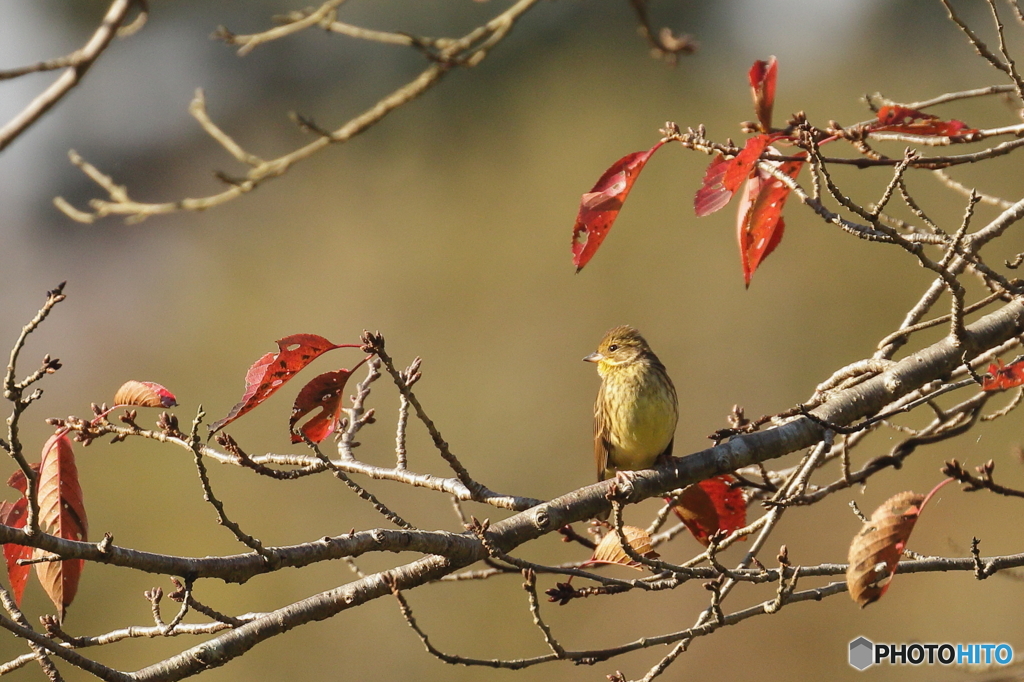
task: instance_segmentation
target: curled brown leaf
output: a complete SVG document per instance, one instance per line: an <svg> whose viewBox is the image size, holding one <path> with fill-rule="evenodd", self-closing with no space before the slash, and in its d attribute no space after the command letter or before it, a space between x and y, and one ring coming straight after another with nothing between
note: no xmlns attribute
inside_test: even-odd
<svg viewBox="0 0 1024 682"><path fill-rule="evenodd" d="M908 491L893 496L875 510L871 517L854 538L849 548L849 563L846 578L851 598L862 607L878 600L886 592L909 537L918 519L925 496Z"/></svg>
<svg viewBox="0 0 1024 682"><path fill-rule="evenodd" d="M616 533L612 531L606 534L595 549L587 564L618 564L638 568L643 567L628 555L623 548ZM623 526L623 533L629 545L635 553L646 558L656 559L659 555L652 549L650 536L645 529L633 526Z"/></svg>
<svg viewBox="0 0 1024 682"><path fill-rule="evenodd" d="M114 404L122 406L136 406L169 408L177 405L175 396L163 386L154 382L144 382L129 380L120 387L114 397Z"/></svg>

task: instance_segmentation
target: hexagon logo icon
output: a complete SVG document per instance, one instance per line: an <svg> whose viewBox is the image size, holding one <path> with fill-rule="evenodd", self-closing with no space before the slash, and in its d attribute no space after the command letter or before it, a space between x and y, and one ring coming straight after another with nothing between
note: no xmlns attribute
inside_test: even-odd
<svg viewBox="0 0 1024 682"><path fill-rule="evenodd" d="M873 657L874 646L871 641L862 636L849 643L849 664L858 670L862 671L874 664Z"/></svg>

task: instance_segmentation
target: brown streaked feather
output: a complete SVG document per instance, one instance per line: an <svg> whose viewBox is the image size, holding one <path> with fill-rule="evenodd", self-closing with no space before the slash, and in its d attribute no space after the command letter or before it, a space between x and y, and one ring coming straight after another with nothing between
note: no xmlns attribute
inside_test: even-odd
<svg viewBox="0 0 1024 682"><path fill-rule="evenodd" d="M608 429L608 424L605 412L605 404L604 395L606 383L602 382L599 390L594 412L594 447L598 481L604 480L604 475L608 465L610 445L607 439Z"/></svg>

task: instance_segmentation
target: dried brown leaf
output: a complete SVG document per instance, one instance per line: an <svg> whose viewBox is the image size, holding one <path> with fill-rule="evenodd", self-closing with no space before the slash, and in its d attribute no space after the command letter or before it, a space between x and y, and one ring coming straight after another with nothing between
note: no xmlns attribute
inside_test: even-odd
<svg viewBox="0 0 1024 682"><path fill-rule="evenodd" d="M926 496L908 491L893 496L875 510L870 519L852 541L849 552L849 565L846 576L848 588L852 599L863 607L879 599L888 589L891 579L911 533L917 521Z"/></svg>
<svg viewBox="0 0 1024 682"><path fill-rule="evenodd" d="M69 540L87 541L88 523L71 440L66 432L59 432L50 437L44 446L37 485L41 526L50 533ZM62 561L36 564L36 573L44 589L57 609L62 622L67 609L74 599L84 564L84 560L70 559Z"/></svg>
<svg viewBox="0 0 1024 682"><path fill-rule="evenodd" d="M607 533L595 549L593 554L587 564L618 564L638 568L643 568L640 564L629 557L624 550L615 531ZM653 559L658 557L657 553L653 551L651 544L651 537L644 529L633 526L623 526L623 533L630 547L640 556Z"/></svg>
<svg viewBox="0 0 1024 682"><path fill-rule="evenodd" d="M115 405L130 406L156 407L169 408L177 405L175 396L162 385L152 382L144 382L129 380L122 385L115 394L114 401Z"/></svg>

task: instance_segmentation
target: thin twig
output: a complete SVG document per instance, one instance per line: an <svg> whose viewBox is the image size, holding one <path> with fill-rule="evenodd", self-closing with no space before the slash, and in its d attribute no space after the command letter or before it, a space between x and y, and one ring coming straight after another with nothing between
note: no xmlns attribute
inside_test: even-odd
<svg viewBox="0 0 1024 682"><path fill-rule="evenodd" d="M549 627L544 621L540 613L538 599L536 591L536 575L534 571L526 569L522 571L524 579L523 588L528 593L530 611L535 624L541 631L545 641L553 653L559 658L565 657L565 650L553 635Z"/></svg>
<svg viewBox="0 0 1024 682"><path fill-rule="evenodd" d="M28 646L35 652L32 658L38 661L43 671L52 682L62 682L63 679L44 648L35 643L30 641ZM31 628L23 613L18 607L13 596L0 584L0 603L15 622L26 628Z"/></svg>
<svg viewBox="0 0 1024 682"><path fill-rule="evenodd" d="M238 524L230 520L227 516L222 502L214 495L208 473L203 460L202 442L198 430L205 413L200 405L193 421L190 439L195 465L197 469L204 494L204 499L212 505L216 511L219 524L229 529L237 540L248 547L272 564L274 560L273 553L263 546L262 542L243 531Z"/></svg>
<svg viewBox="0 0 1024 682"><path fill-rule="evenodd" d="M879 350L883 349L897 340L913 334L913 333L949 322L952 318L952 314L948 314L920 323L902 328L890 334L880 341L877 346ZM965 307L963 313L968 314L984 308L993 302L1007 295L1003 292L998 292L988 296L980 301Z"/></svg>
<svg viewBox="0 0 1024 682"><path fill-rule="evenodd" d="M656 56L661 57L672 63L676 62L679 55L690 55L697 51L698 45L689 35L675 36L671 30L666 27L656 31L651 23L646 0L629 0L638 20L640 34L647 40Z"/></svg>
<svg viewBox="0 0 1024 682"><path fill-rule="evenodd" d="M383 336L366 332L363 337L367 348L379 357L401 393L405 396L414 409L417 416L425 426L441 456L446 461L457 477L468 489L476 494L482 494L486 489L480 484L473 480L468 471L451 451L448 444L432 421L426 414L419 401L412 392L403 375L396 369L392 360L385 350L385 344Z"/></svg>
<svg viewBox="0 0 1024 682"><path fill-rule="evenodd" d="M1014 60L1008 51L1005 37L1004 26L998 12L996 4L993 0L987 0L997 32L1000 53L1002 55L1006 73L1011 77L1015 87L1018 100L1024 105L1024 84L1018 71Z"/></svg>
<svg viewBox="0 0 1024 682"><path fill-rule="evenodd" d="M63 291L66 282L61 282L58 286L47 292L46 301L29 323L23 327L11 351L4 379L4 398L12 403L12 412L7 421L8 427L7 440L1 445L15 461L26 478L27 482L28 513L25 526L28 533L33 534L39 532L38 520L39 507L36 489L37 475L25 458L20 437L20 418L23 413L39 394L35 392L27 397L23 397L24 388L29 385L28 380L18 383L16 377L18 358L28 338L48 316L53 307L65 299Z"/></svg>
<svg viewBox="0 0 1024 682"><path fill-rule="evenodd" d="M979 192L974 188L970 188L955 180L944 170L940 169L932 171L933 177L937 178L944 186L966 197L974 192L983 203L997 207L1004 210L1010 208L1013 204L1013 202L991 195Z"/></svg>
<svg viewBox="0 0 1024 682"><path fill-rule="evenodd" d="M408 530L416 530L415 526L409 523L378 500L374 495L354 481L333 461L321 452L318 445L309 439L305 434L300 432L303 439L324 465L328 467L336 478L341 481L360 498L370 503L374 509L392 523L401 528Z"/></svg>
<svg viewBox="0 0 1024 682"><path fill-rule="evenodd" d="M51 68L67 67L63 74L41 93L25 108L0 129L0 152L4 149L65 96L79 83L92 65L108 46L125 20L132 6L137 4L137 0L114 0L108 9L99 27L84 46L64 59L67 63L61 63ZM33 70L45 70L41 68L27 67Z"/></svg>
<svg viewBox="0 0 1024 682"><path fill-rule="evenodd" d="M124 215L127 222L139 222L149 217L183 211L197 211L212 208L247 194L265 182L285 174L293 166L331 145L344 143L376 124L390 113L417 98L438 83L447 73L459 66L474 67L488 55L491 49L505 37L522 16L540 0L519 0L503 12L460 38L443 41L444 47L431 57L431 64L412 80L394 91L326 136L321 135L307 144L284 155L252 166L243 179L219 193L199 198L188 198L162 203L143 203L130 199L126 192L112 193L105 183L97 183L110 194L109 200L92 199L89 212L77 209L60 196L53 199L56 207L74 220L89 223L108 215ZM256 159L225 135L217 141L237 158ZM286 27L279 28L287 33L295 31ZM117 0L118 3L129 3L133 0Z"/></svg>
<svg viewBox="0 0 1024 682"><path fill-rule="evenodd" d="M327 0L320 7L282 25L261 33L246 35L236 35L222 29L215 35L229 43L241 46L238 51L238 56L244 56L260 45L275 40L280 39L297 32L316 25L327 19L333 18L336 8L346 0Z"/></svg>

